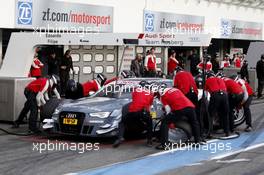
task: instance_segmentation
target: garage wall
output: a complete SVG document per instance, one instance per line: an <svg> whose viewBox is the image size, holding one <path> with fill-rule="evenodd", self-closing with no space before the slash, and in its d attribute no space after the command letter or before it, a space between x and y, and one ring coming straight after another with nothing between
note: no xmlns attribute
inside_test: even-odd
<svg viewBox="0 0 264 175"><path fill-rule="evenodd" d="M73 61L74 68L75 72L79 72L80 70L80 82L84 82L90 80L99 73L103 73L105 75L109 78L116 76L117 72L117 47L113 46L82 46L76 45L78 46L72 46L66 47L71 49L72 50L72 54L71 54ZM75 80L77 80L77 73L75 76Z"/></svg>

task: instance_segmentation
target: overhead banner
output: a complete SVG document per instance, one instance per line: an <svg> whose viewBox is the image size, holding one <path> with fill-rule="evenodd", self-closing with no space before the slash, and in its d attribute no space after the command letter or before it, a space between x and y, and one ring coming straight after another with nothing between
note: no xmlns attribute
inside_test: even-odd
<svg viewBox="0 0 264 175"><path fill-rule="evenodd" d="M211 40L211 36L208 34L197 34L193 35L185 34L173 34L167 33L169 34L163 33L143 33L138 35L138 45L145 46L192 46L196 47L205 46L209 46Z"/></svg>
<svg viewBox="0 0 264 175"><path fill-rule="evenodd" d="M63 31L86 32L113 32L113 7L90 5L64 2L60 1L50 0L16 0L15 17L15 28L22 28L38 30L52 30L55 32Z"/></svg>
<svg viewBox="0 0 264 175"><path fill-rule="evenodd" d="M202 33L204 29L205 18L202 16L185 15L179 14L160 12L144 10L144 32L153 32L184 33Z"/></svg>
<svg viewBox="0 0 264 175"><path fill-rule="evenodd" d="M221 19L220 32L220 36L221 38L234 39L256 40L262 40L263 23L252 22L242 21L237 20Z"/></svg>

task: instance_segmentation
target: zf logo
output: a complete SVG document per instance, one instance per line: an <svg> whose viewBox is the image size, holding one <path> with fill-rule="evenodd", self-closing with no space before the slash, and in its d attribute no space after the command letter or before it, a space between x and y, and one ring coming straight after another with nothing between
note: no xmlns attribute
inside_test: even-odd
<svg viewBox="0 0 264 175"><path fill-rule="evenodd" d="M32 14L33 16L32 2L18 2L18 24L27 25L31 25L32 23Z"/></svg>
<svg viewBox="0 0 264 175"><path fill-rule="evenodd" d="M154 30L154 14L146 13L145 16L145 31L149 32L153 32Z"/></svg>
<svg viewBox="0 0 264 175"><path fill-rule="evenodd" d="M221 36L227 37L231 35L232 32L231 25L230 21L226 20L222 20L221 23Z"/></svg>

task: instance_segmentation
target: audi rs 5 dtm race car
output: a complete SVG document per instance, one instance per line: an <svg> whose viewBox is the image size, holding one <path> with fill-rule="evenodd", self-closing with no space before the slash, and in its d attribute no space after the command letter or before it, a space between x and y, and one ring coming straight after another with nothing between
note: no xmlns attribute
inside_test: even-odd
<svg viewBox="0 0 264 175"><path fill-rule="evenodd" d="M96 137L109 137L117 135L117 129L121 120L122 115L126 115L128 111L128 106L132 99L131 93L134 87L138 86L139 82L144 80L148 82L163 83L167 84L168 87L172 87L172 80L157 78L129 78L115 81L103 87L96 93L89 97L83 98L76 100L64 100L55 110L52 116L52 119L54 123L53 132L56 133L66 135L74 135ZM162 106L158 99L155 99L152 106L151 110L151 114L153 118L160 118L163 114L162 110Z"/></svg>

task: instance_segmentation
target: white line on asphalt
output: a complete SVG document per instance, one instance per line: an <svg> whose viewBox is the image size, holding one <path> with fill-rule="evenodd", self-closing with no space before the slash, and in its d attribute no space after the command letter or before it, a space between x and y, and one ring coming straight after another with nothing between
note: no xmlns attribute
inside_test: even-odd
<svg viewBox="0 0 264 175"><path fill-rule="evenodd" d="M252 159L233 159L231 160L217 160L216 163L228 163L226 164L230 163L243 162L248 162Z"/></svg>
<svg viewBox="0 0 264 175"><path fill-rule="evenodd" d="M203 163L195 163L186 165L187 166L194 166L203 165Z"/></svg>
<svg viewBox="0 0 264 175"><path fill-rule="evenodd" d="M264 146L264 143L260 143L260 144L253 145L243 149L231 152L217 156L214 157L209 160L215 160L222 159L226 157L228 157L232 155L239 154L239 153L248 151L254 149Z"/></svg>

